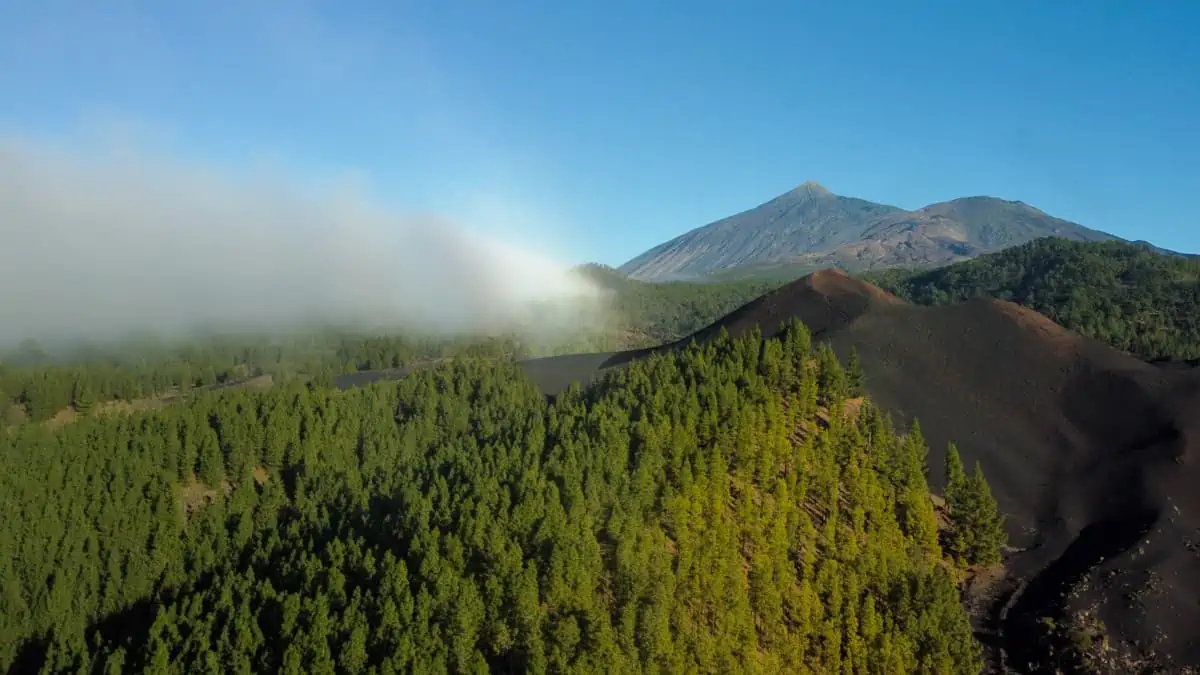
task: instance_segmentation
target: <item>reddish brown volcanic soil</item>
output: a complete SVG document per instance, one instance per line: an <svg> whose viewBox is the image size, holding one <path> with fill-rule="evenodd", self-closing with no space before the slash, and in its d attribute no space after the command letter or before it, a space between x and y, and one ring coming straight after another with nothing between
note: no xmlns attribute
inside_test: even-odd
<svg viewBox="0 0 1200 675"><path fill-rule="evenodd" d="M735 337L756 326L770 336L788 319L799 318L843 358L856 349L866 372L868 393L903 426L917 418L930 445L931 481L939 492L946 443L955 441L969 467L978 459L1008 520L1013 553L1006 562L1021 586L994 619L1009 665L1025 672L1046 653L1035 637L1040 617L1063 618L1068 610L1093 609L1114 645L1133 643L1174 661L1165 673L1200 664L1200 369L1163 369L1071 332L1039 314L1007 302L982 299L948 307L911 306L873 286L836 271L822 271L792 283L754 301L688 339L708 340L723 328ZM570 356L526 361L525 370L550 395L656 350ZM1132 672L1127 665L1111 672Z"/></svg>

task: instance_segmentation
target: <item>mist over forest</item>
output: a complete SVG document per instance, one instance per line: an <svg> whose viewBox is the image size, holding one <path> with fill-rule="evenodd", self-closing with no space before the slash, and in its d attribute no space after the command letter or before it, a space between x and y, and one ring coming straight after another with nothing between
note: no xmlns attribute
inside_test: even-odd
<svg viewBox="0 0 1200 675"><path fill-rule="evenodd" d="M315 188L267 171L232 171L178 161L168 155L115 144L64 147L39 138L11 136L0 138L0 284L8 298L0 306L0 346L24 340L107 339L142 331L173 337L200 329L265 331L329 323L452 335L518 329L536 324L539 338L601 325L605 296L569 266L527 247L487 236L438 214L398 213L381 207L356 190L330 182Z"/></svg>

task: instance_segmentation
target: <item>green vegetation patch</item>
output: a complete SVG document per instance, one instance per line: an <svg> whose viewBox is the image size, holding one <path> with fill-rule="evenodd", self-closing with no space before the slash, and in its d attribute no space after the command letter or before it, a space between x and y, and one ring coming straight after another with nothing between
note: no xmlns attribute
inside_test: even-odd
<svg viewBox="0 0 1200 675"><path fill-rule="evenodd" d="M912 302L927 305L951 304L979 296L1008 300L1037 311L1069 329L1150 360L1187 360L1200 358L1200 260L1156 252L1145 245L1120 242L1081 243L1054 238L1045 238L973 260L930 271L889 271L869 274L865 278Z"/></svg>

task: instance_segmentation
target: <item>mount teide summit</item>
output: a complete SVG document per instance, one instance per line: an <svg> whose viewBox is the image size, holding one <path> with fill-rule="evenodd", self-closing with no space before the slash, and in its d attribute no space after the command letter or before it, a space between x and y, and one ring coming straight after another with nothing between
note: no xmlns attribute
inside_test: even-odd
<svg viewBox="0 0 1200 675"><path fill-rule="evenodd" d="M640 280L655 281L696 278L735 267L778 264L805 264L815 268L836 266L851 269L948 264L1048 236L1083 241L1109 240L1117 237L1051 216L1022 202L986 197L969 197L933 204L914 211L837 195L810 181L757 207L698 228L650 249L621 266L620 271Z"/></svg>

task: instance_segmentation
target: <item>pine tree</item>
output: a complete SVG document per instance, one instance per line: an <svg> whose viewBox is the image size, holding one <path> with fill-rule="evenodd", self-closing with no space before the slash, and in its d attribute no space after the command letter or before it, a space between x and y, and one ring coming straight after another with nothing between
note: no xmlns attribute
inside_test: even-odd
<svg viewBox="0 0 1200 675"><path fill-rule="evenodd" d="M963 504L967 487L967 477L956 445L951 441L947 450L944 469L945 489L945 498L948 504Z"/></svg>
<svg viewBox="0 0 1200 675"><path fill-rule="evenodd" d="M72 396L72 404L75 409L82 413L88 412L95 403L95 397L91 388L83 378L78 378L74 384Z"/></svg>
<svg viewBox="0 0 1200 675"><path fill-rule="evenodd" d="M852 348L847 360L846 371L847 386L850 397L857 397L865 395L865 386L866 376L864 371L858 354L857 349Z"/></svg>
<svg viewBox="0 0 1200 675"><path fill-rule="evenodd" d="M986 481L980 463L976 462L974 472L967 485L967 492L970 496L974 542L974 557L977 564L995 564L1001 561L1001 552L1007 541L1003 517Z"/></svg>
<svg viewBox="0 0 1200 675"><path fill-rule="evenodd" d="M817 350L818 379L819 389L818 401L822 405L831 406L844 400L847 396L848 384L846 374L832 349L825 343L821 343Z"/></svg>
<svg viewBox="0 0 1200 675"><path fill-rule="evenodd" d="M201 432L199 455L199 479L210 488L218 488L224 474L224 461L218 440L211 430L206 429Z"/></svg>
<svg viewBox="0 0 1200 675"><path fill-rule="evenodd" d="M945 536L944 548L948 554L963 564L970 565L999 563L1001 550L1006 542L1002 515L986 481L980 464L976 461L974 473L970 478L966 476L960 456L955 445L951 443L947 450L945 466L945 496L951 525Z"/></svg>

